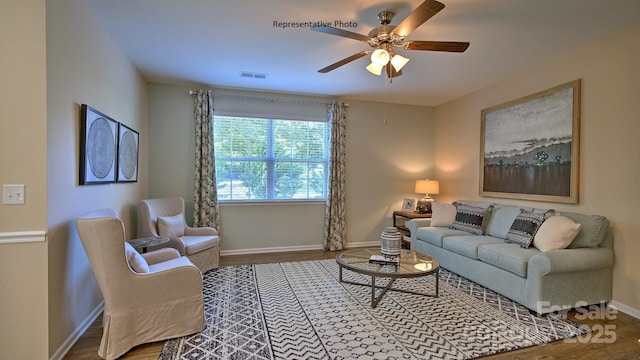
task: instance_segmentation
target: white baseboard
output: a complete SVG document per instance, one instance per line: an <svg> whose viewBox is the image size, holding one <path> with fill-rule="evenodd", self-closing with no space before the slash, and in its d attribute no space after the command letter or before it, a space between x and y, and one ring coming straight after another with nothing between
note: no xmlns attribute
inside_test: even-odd
<svg viewBox="0 0 640 360"><path fill-rule="evenodd" d="M221 256L238 255L255 254L264 253L287 252L303 251L318 250L323 250L323 245L306 245L304 246L289 246L279 247L257 248L244 249L230 250L225 250L221 251ZM377 241L373 241L371 242L363 242L347 243L347 248L355 248L366 247L379 246L381 242Z"/></svg>
<svg viewBox="0 0 640 360"><path fill-rule="evenodd" d="M104 301L102 301L87 317L74 332L70 335L50 358L49 360L62 360L64 357L75 344L84 334L93 323L104 310Z"/></svg>
<svg viewBox="0 0 640 360"><path fill-rule="evenodd" d="M367 242L359 242L347 243L347 247L348 249L353 248L372 247L380 246L381 245L380 241L371 241Z"/></svg>
<svg viewBox="0 0 640 360"><path fill-rule="evenodd" d="M221 251L221 256L234 255L257 254L262 253L286 252L301 251L316 250L320 250L324 249L322 245L308 245L304 246L289 246L279 247L257 248L244 249L230 250L225 250Z"/></svg>
<svg viewBox="0 0 640 360"><path fill-rule="evenodd" d="M631 307L613 300L607 305L615 308L619 311L623 312L635 318L640 319L640 310Z"/></svg>

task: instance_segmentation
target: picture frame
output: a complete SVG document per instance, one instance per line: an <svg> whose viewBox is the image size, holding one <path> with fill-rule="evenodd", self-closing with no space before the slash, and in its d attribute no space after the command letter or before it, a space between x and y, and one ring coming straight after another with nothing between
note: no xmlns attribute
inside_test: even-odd
<svg viewBox="0 0 640 360"><path fill-rule="evenodd" d="M79 173L79 185L87 185L113 183L116 181L117 161L117 142L118 122L97 110L85 104L81 104L80 129Z"/></svg>
<svg viewBox="0 0 640 360"><path fill-rule="evenodd" d="M416 199L414 198L405 198L403 201L401 211L411 212L415 211L416 205Z"/></svg>
<svg viewBox="0 0 640 360"><path fill-rule="evenodd" d="M118 163L117 182L137 182L138 176L139 137L139 133L131 128L119 122L118 131Z"/></svg>
<svg viewBox="0 0 640 360"><path fill-rule="evenodd" d="M521 98L481 110L480 187L480 195L484 196L576 204L578 203L581 91L581 81L579 79Z"/></svg>

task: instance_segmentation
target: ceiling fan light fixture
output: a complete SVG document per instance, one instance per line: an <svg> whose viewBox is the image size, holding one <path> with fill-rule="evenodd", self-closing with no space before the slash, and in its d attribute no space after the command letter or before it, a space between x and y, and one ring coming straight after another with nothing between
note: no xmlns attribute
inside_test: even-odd
<svg viewBox="0 0 640 360"><path fill-rule="evenodd" d="M368 71L375 75L376 75L380 76L382 73L382 69L384 68L385 64L377 64L373 62L366 67L366 68Z"/></svg>
<svg viewBox="0 0 640 360"><path fill-rule="evenodd" d="M407 58L397 54L392 57L390 62L396 71L400 71L408 62L410 59Z"/></svg>
<svg viewBox="0 0 640 360"><path fill-rule="evenodd" d="M381 67L385 65L389 62L390 58L389 52L384 49L378 49L374 50L371 56L371 60L372 64L375 64L380 66Z"/></svg>

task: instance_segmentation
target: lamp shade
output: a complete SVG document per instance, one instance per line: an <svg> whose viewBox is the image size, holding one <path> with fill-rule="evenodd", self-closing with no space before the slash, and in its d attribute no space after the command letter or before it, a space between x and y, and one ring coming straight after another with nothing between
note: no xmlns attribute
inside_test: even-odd
<svg viewBox="0 0 640 360"><path fill-rule="evenodd" d="M383 67L385 66L384 64L380 65L376 64L372 62L366 68L368 71L375 75L381 75Z"/></svg>
<svg viewBox="0 0 640 360"><path fill-rule="evenodd" d="M426 179L428 180L416 180L415 187L415 193L428 194L439 194L439 181L435 180L430 180Z"/></svg>
<svg viewBox="0 0 640 360"><path fill-rule="evenodd" d="M389 61L390 57L389 53L384 49L379 48L374 51L371 55L371 62L377 65L382 65L382 66L386 65Z"/></svg>
<svg viewBox="0 0 640 360"><path fill-rule="evenodd" d="M397 54L392 57L390 62L396 71L400 71L406 64L409 60L409 59Z"/></svg>

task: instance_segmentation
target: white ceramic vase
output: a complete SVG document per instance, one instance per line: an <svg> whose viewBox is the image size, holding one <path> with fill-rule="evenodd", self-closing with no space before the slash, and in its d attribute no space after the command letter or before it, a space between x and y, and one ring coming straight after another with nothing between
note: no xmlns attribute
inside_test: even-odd
<svg viewBox="0 0 640 360"><path fill-rule="evenodd" d="M381 255L388 258L399 257L401 252L402 234L398 231L396 227L386 227L384 231L381 234Z"/></svg>

